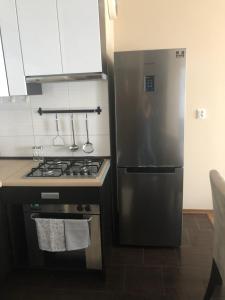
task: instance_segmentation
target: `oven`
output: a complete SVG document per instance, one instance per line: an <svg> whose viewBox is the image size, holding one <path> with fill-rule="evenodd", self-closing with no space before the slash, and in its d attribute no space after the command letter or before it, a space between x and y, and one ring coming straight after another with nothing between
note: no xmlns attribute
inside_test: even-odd
<svg viewBox="0 0 225 300"><path fill-rule="evenodd" d="M25 222L26 236L29 260L29 266L32 268L68 269L79 269L98 270L102 270L102 252L101 235L100 212L100 207L96 204L67 204L31 203L23 205L23 209ZM44 251L39 249L38 235L35 220L35 218L58 219L87 219L88 221L90 239L90 243L87 248L79 250L55 252Z"/></svg>

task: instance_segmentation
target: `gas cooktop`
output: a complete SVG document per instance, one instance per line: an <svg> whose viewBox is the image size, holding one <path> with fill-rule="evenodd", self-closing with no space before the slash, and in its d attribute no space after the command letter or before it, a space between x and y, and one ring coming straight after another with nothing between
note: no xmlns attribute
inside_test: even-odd
<svg viewBox="0 0 225 300"><path fill-rule="evenodd" d="M56 159L45 159L42 163L41 161L36 168L32 168L30 172L25 176L28 177L35 178L44 177L48 178L51 177L79 178L88 177L95 178L98 174L104 160L100 158L85 158L63 159Z"/></svg>

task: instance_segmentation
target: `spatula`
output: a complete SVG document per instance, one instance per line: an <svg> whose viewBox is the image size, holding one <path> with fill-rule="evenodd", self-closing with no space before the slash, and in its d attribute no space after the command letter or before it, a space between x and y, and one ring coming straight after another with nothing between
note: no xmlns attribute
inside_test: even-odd
<svg viewBox="0 0 225 300"><path fill-rule="evenodd" d="M60 136L59 131L58 115L56 114L55 118L56 122L56 128L57 134L53 139L53 145L56 146L64 146L65 144L64 139Z"/></svg>

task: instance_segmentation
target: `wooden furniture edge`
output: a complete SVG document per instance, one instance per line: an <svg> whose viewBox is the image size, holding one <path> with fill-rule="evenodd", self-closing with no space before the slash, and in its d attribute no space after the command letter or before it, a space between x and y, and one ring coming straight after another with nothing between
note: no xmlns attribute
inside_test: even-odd
<svg viewBox="0 0 225 300"><path fill-rule="evenodd" d="M197 209L183 209L183 214L203 214L207 215L211 223L212 222L213 224L213 210L209 210Z"/></svg>

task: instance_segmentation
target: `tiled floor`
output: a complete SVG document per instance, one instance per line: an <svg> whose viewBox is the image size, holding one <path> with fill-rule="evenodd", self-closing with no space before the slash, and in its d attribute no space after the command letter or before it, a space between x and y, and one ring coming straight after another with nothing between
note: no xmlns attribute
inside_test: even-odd
<svg viewBox="0 0 225 300"><path fill-rule="evenodd" d="M106 278L105 280L93 274L56 273L30 272L18 272L11 275L5 286L1 300L43 300L47 299L62 300L104 300L146 300L150 299L157 300L202 300L207 284L211 266L212 242L213 231L211 223L206 215L190 215L184 215L183 224L183 241L180 249L122 248L114 248L107 267ZM225 299L219 296L220 293L217 290L215 300L220 300Z"/></svg>

